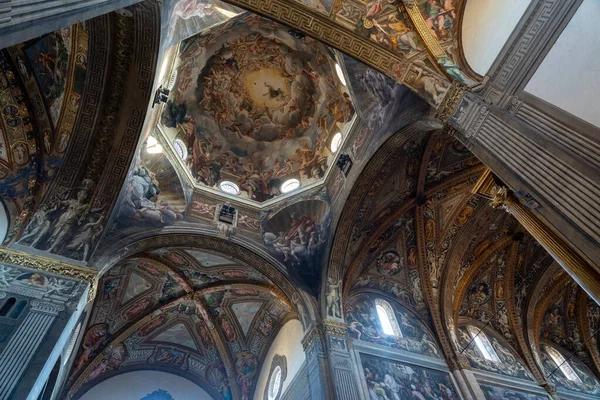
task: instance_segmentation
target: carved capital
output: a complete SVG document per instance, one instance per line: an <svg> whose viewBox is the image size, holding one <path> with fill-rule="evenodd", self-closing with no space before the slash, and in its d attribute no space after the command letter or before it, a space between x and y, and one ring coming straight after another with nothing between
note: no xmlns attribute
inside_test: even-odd
<svg viewBox="0 0 600 400"><path fill-rule="evenodd" d="M42 301L31 301L31 312L45 313L54 315L58 315L62 311L63 311L65 306Z"/></svg>
<svg viewBox="0 0 600 400"><path fill-rule="evenodd" d="M347 328L345 324L337 322L329 321L325 321L321 324L313 325L305 335L302 340L302 344L305 351L316 339L320 340L321 345L324 345L327 336L336 336L346 338L347 334Z"/></svg>
<svg viewBox="0 0 600 400"><path fill-rule="evenodd" d="M465 92L466 87L457 81L453 81L445 96L437 110L436 114L436 118L440 119L443 122L447 122L454 114L458 106L461 102Z"/></svg>
<svg viewBox="0 0 600 400"><path fill-rule="evenodd" d="M496 185L492 188L492 200L490 205L494 208L501 207L508 211L508 205L507 203L509 194L508 193L508 188L504 186Z"/></svg>
<svg viewBox="0 0 600 400"><path fill-rule="evenodd" d="M346 324L337 322L329 321L325 321L323 324L323 330L325 335L343 336L344 338L347 334L347 329Z"/></svg>
<svg viewBox="0 0 600 400"><path fill-rule="evenodd" d="M553 384L547 382L541 385L550 395L555 395L557 392L556 386Z"/></svg>
<svg viewBox="0 0 600 400"><path fill-rule="evenodd" d="M312 325L301 341L304 351L308 351L307 350L315 340L319 340L321 345L322 345L324 337L322 327L319 325Z"/></svg>

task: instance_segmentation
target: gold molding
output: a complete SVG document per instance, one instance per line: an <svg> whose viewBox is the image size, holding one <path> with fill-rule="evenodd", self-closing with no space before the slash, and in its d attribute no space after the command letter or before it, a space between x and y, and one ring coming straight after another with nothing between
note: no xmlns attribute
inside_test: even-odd
<svg viewBox="0 0 600 400"><path fill-rule="evenodd" d="M418 33L429 52L435 59L446 56L446 54L436 38L431 33L431 31L421 13L418 7L417 2L413 0L411 1L403 0L405 10Z"/></svg>
<svg viewBox="0 0 600 400"><path fill-rule="evenodd" d="M34 269L50 273L88 281L90 285L87 299L88 303L94 299L96 292L98 280L98 271L90 268L75 265L39 256L35 256L27 253L11 249L4 247L0 247L0 262L3 262Z"/></svg>

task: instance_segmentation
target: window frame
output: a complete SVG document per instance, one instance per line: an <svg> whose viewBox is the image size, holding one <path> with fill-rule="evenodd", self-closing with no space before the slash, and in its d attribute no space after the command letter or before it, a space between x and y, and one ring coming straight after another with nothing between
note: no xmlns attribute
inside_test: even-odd
<svg viewBox="0 0 600 400"><path fill-rule="evenodd" d="M381 330L380 332L386 335L391 336L402 338L403 334L398 323L396 315L394 309L388 301L381 299L375 299L375 310L378 316L380 326ZM386 318L389 325L392 331L392 333L385 332L384 324L382 320L382 314L378 311L381 309Z"/></svg>
<svg viewBox="0 0 600 400"><path fill-rule="evenodd" d="M546 345L544 349L546 353L554 363L555 365L566 378L570 381L576 383L582 384L584 382L581 378L570 364L568 360L566 360L562 353L554 347Z"/></svg>
<svg viewBox="0 0 600 400"><path fill-rule="evenodd" d="M287 360L284 355L276 354L273 358L271 365L270 370L265 386L263 400L279 400L283 393L283 384L287 376ZM278 389L276 395L272 397L270 396L271 388L273 383L274 375L278 369L281 371L281 376L278 383Z"/></svg>
<svg viewBox="0 0 600 400"><path fill-rule="evenodd" d="M502 362L493 346L492 345L484 331L472 325L467 325L467 331L471 337L476 348L480 355L485 359L492 362L498 363Z"/></svg>

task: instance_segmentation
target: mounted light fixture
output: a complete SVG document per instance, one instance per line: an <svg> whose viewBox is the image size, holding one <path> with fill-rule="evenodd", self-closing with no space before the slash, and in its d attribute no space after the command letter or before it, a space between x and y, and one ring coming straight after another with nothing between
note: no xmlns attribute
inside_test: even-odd
<svg viewBox="0 0 600 400"><path fill-rule="evenodd" d="M287 193L292 191L300 187L300 181L297 179L293 178L284 182L281 187L281 192L283 193Z"/></svg>
<svg viewBox="0 0 600 400"><path fill-rule="evenodd" d="M223 192L234 195L238 195L240 192L239 186L233 182L229 181L223 181L219 183L219 187Z"/></svg>
<svg viewBox="0 0 600 400"><path fill-rule="evenodd" d="M162 147L158 142L156 138L152 136L149 136L147 140L146 151L150 154L158 154L163 152L163 148Z"/></svg>
<svg viewBox="0 0 600 400"><path fill-rule="evenodd" d="M335 154L338 151L342 141L342 134L341 132L337 132L333 137L330 144L330 148L331 152Z"/></svg>
<svg viewBox="0 0 600 400"><path fill-rule="evenodd" d="M346 80L341 67L340 65L336 63L335 65L335 69L338 77L341 83L345 86L347 86Z"/></svg>

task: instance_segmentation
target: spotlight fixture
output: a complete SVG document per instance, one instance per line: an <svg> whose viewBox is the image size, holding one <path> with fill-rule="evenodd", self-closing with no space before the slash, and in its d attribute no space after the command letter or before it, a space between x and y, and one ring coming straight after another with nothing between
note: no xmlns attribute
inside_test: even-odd
<svg viewBox="0 0 600 400"><path fill-rule="evenodd" d="M348 154L340 154L340 155L336 164L339 169L343 172L345 176L347 176L353 164L352 160Z"/></svg>

